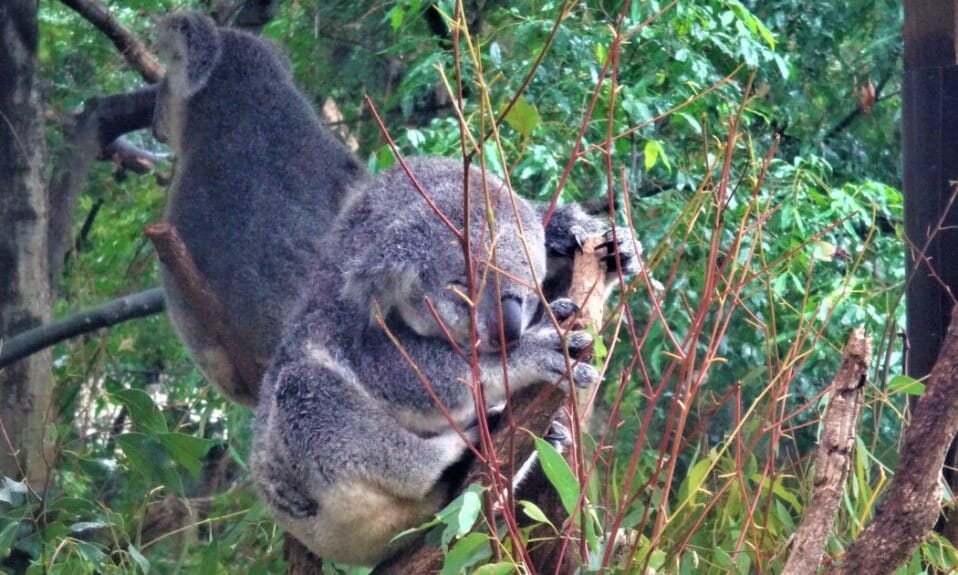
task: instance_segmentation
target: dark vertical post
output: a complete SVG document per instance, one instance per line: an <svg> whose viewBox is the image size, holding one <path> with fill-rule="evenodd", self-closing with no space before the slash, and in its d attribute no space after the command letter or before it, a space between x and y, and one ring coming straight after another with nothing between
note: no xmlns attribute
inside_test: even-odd
<svg viewBox="0 0 958 575"><path fill-rule="evenodd" d="M958 50L958 0L905 0L903 103L903 176L905 225L908 242L907 262L911 277L906 293L907 335L909 346L907 370L913 378L928 375L937 357L948 323L951 308L958 293L958 204L945 214L958 180ZM954 443L946 461L945 475L954 490L958 484L958 475L953 471L956 461L956 451ZM953 542L958 526L952 518L946 531Z"/></svg>

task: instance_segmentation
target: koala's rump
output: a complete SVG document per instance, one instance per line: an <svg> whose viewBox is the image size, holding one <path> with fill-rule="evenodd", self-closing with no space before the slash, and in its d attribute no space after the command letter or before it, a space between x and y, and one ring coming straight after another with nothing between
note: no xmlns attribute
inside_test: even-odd
<svg viewBox="0 0 958 575"><path fill-rule="evenodd" d="M429 498L421 500L402 499L371 482L357 479L347 482L342 482L324 491L319 502L319 513L314 517L301 519L276 515L282 526L321 558L357 565L374 565L404 546L405 541L389 542L401 531L423 523L430 519L443 502L444 490L435 489Z"/></svg>

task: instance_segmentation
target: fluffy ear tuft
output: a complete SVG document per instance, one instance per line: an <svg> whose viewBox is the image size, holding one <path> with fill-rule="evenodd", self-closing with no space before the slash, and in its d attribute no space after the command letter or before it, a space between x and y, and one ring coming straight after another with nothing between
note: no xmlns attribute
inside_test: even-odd
<svg viewBox="0 0 958 575"><path fill-rule="evenodd" d="M172 93L181 98L190 98L203 89L219 60L222 50L220 34L213 20L204 15L195 13L179 13L170 16L161 23L156 47L157 51L169 61L166 82Z"/></svg>
<svg viewBox="0 0 958 575"><path fill-rule="evenodd" d="M368 250L348 264L345 270L342 291L344 298L369 311L371 317L375 310L374 305L378 304L379 310L385 318L392 310L404 302L422 299L422 284L415 269L411 266L403 264L404 260L384 251Z"/></svg>

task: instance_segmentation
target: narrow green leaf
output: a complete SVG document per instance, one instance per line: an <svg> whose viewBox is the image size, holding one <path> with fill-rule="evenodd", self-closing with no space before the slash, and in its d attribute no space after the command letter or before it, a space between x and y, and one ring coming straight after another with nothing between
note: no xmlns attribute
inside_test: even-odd
<svg viewBox="0 0 958 575"><path fill-rule="evenodd" d="M925 390L925 385L919 381L906 375L896 375L889 380L888 388L891 393L896 394L901 394L917 396L923 394Z"/></svg>
<svg viewBox="0 0 958 575"><path fill-rule="evenodd" d="M481 533L470 533L458 541L447 554L440 575L458 575L466 571L466 569L491 556L491 552L488 535Z"/></svg>
<svg viewBox="0 0 958 575"><path fill-rule="evenodd" d="M557 491L565 509L570 515L574 513L580 494L580 487L572 471L563 457L550 443L536 436L535 443L540 465L550 482Z"/></svg>
<svg viewBox="0 0 958 575"><path fill-rule="evenodd" d="M528 517L537 522L554 526L542 510L534 503L530 501L522 500L519 503L523 510L523 511Z"/></svg>
<svg viewBox="0 0 958 575"><path fill-rule="evenodd" d="M127 551L133 560L142 571L143 575L149 575L151 566L148 559L137 549L132 544L128 546ZM206 573L210 573L210 571L203 571Z"/></svg>

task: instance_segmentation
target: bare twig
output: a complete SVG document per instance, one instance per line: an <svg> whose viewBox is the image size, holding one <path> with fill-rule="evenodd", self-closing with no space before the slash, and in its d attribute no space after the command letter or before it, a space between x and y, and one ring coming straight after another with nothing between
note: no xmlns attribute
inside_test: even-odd
<svg viewBox="0 0 958 575"><path fill-rule="evenodd" d="M83 310L51 323L25 331L0 342L0 369L41 350L67 339L130 320L155 314L164 310L165 304L161 287L115 299L95 307Z"/></svg>
<svg viewBox="0 0 958 575"><path fill-rule="evenodd" d="M822 424L821 442L816 455L814 489L801 524L795 534L791 553L783 571L782 575L803 575L817 572L838 510L851 464L851 457L857 435L856 428L863 404L863 393L871 357L871 340L865 336L864 328L857 328L851 335L843 353L842 363L831 385L831 397Z"/></svg>
<svg viewBox="0 0 958 575"><path fill-rule="evenodd" d="M863 573L878 575L891 573L909 557L933 527L940 513L940 496L939 481L946 453L958 429L958 305L952 309L949 326L937 360L927 380L925 392L914 403L910 424L904 432L898 467L870 523L848 550L843 560L832 565L827 572L832 575L849 575Z"/></svg>
<svg viewBox="0 0 958 575"><path fill-rule="evenodd" d="M122 25L110 12L108 7L99 0L60 0L92 24L109 38L126 60L140 75L147 83L157 83L163 76L165 71L163 66L152 52L131 32Z"/></svg>

